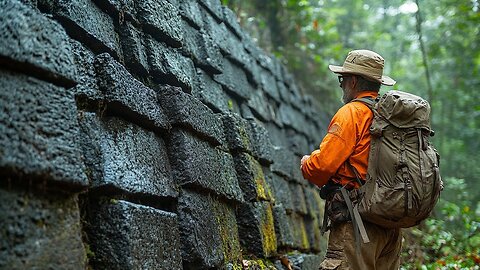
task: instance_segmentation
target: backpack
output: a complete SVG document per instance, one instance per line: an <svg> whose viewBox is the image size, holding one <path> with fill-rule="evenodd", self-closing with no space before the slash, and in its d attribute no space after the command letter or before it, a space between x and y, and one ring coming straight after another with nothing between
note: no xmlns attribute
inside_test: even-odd
<svg viewBox="0 0 480 270"><path fill-rule="evenodd" d="M429 119L430 111L430 106L427 101L415 95L400 91L391 90L379 97L375 101L366 98L354 99L367 105L375 113L370 129L371 139L366 182L360 189L361 198L356 206L362 219L386 228L407 228L417 225L429 216L438 200L443 184L439 171L440 156L429 140L434 133L431 128Z"/></svg>

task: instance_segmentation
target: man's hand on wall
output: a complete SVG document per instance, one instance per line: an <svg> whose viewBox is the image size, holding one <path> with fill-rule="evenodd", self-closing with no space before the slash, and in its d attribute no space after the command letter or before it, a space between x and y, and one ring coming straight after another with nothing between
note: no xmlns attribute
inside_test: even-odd
<svg viewBox="0 0 480 270"><path fill-rule="evenodd" d="M311 156L309 155L304 155L301 160L300 170L302 170L302 168L307 159Z"/></svg>

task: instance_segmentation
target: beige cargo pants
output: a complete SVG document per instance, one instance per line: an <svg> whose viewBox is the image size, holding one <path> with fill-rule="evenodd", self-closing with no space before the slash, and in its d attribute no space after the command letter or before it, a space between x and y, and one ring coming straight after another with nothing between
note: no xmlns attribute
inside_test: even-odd
<svg viewBox="0 0 480 270"><path fill-rule="evenodd" d="M342 222L334 225L330 230L329 239L326 257L320 266L320 270L326 269L351 270L398 270L400 263L400 255L402 243L401 229L386 229L371 223L364 222L365 227L371 243L363 244L362 242L360 251L357 254L352 222Z"/></svg>

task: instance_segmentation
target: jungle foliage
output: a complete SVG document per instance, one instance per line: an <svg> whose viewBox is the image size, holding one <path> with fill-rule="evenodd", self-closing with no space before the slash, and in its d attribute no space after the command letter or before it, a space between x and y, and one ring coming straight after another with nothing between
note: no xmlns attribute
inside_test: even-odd
<svg viewBox="0 0 480 270"><path fill-rule="evenodd" d="M340 91L336 77L327 70L328 63L342 64L347 52L353 49L370 49L381 54L386 60L385 73L398 81L394 87L383 87L382 91L393 89L403 90L422 96L430 101L432 108L432 125L436 132L433 142L441 154L441 171L446 185L434 216L421 226L409 232L407 240L412 239L417 249L404 251L404 269L478 269L480 243L480 138L480 0L371 0L367 1L353 0L223 0L222 2L236 12L240 23L263 48L282 60L297 79L303 92L315 97L321 110L332 115L340 105Z"/></svg>

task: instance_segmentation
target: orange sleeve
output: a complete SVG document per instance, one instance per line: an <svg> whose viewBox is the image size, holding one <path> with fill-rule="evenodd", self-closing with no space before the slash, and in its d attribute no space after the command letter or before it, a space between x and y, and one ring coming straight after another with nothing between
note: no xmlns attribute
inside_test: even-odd
<svg viewBox="0 0 480 270"><path fill-rule="evenodd" d="M337 171L350 156L354 150L356 142L355 115L351 106L348 104L342 107L334 116L328 128L328 133L323 139L320 145L320 149L313 151L302 167L302 173L304 178L319 186L325 185L328 181Z"/></svg>

